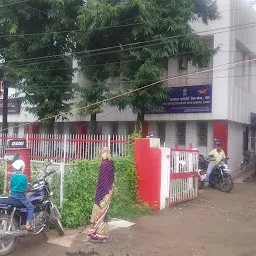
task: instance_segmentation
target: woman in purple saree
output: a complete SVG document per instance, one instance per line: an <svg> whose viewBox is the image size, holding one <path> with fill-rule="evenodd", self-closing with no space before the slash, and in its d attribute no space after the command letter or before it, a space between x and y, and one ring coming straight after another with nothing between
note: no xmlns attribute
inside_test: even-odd
<svg viewBox="0 0 256 256"><path fill-rule="evenodd" d="M88 235L92 241L96 241L105 242L108 238L108 230L107 215L108 211L112 198L112 192L114 181L114 166L111 155L110 150L104 146L100 152L99 156L101 161L100 169L99 173L95 199L91 217L91 222L93 225L92 229L89 231Z"/></svg>

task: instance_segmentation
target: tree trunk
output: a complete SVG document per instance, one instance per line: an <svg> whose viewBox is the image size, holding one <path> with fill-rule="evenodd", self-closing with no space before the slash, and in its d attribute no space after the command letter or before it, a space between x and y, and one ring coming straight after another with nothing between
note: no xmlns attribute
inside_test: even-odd
<svg viewBox="0 0 256 256"><path fill-rule="evenodd" d="M140 133L142 136L144 125L144 123L145 119L144 121L145 116L144 113L138 113L137 116L136 128L136 132Z"/></svg>
<svg viewBox="0 0 256 256"><path fill-rule="evenodd" d="M4 80L3 85L3 114L2 125L2 129L3 133L8 134L8 85L9 87L8 82L7 80Z"/></svg>
<svg viewBox="0 0 256 256"><path fill-rule="evenodd" d="M93 135L97 134L97 119L96 121L97 116L96 114L92 114L91 116L91 120L89 126L89 132L92 136Z"/></svg>
<svg viewBox="0 0 256 256"><path fill-rule="evenodd" d="M54 138L54 130L55 118L52 118L48 120L47 125L47 133L51 136L49 137L50 139ZM54 157L56 155L55 152L55 143L50 143L52 142L48 143L48 151L46 155L49 159L53 159L50 157Z"/></svg>
<svg viewBox="0 0 256 256"><path fill-rule="evenodd" d="M47 133L53 135L55 133L54 130L55 118L52 118L48 120L47 125Z"/></svg>

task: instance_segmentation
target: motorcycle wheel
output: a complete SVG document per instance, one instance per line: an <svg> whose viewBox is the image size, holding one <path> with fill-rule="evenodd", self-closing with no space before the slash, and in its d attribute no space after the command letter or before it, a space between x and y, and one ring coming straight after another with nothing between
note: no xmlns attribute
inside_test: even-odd
<svg viewBox="0 0 256 256"><path fill-rule="evenodd" d="M233 188L234 185L233 180L231 175L227 175L223 178L223 182L220 185L220 190L223 192L229 193Z"/></svg>
<svg viewBox="0 0 256 256"><path fill-rule="evenodd" d="M9 239L5 241L6 240L1 239L0 242L0 256L4 256L10 254L13 250L15 247L16 243L16 239L13 237ZM5 214L0 214L0 232L8 231L7 229L8 229L10 221L9 215ZM13 220L13 222L11 226L11 230L10 231L15 231L17 226L15 220Z"/></svg>
<svg viewBox="0 0 256 256"><path fill-rule="evenodd" d="M53 224L53 228L55 229L60 236L64 236L64 229L60 220L61 219L57 219L55 220L54 220L52 224Z"/></svg>

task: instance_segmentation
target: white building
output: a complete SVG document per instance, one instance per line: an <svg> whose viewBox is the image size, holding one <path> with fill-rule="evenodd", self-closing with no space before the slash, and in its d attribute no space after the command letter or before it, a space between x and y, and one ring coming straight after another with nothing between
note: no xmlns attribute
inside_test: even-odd
<svg viewBox="0 0 256 256"><path fill-rule="evenodd" d="M239 61L245 61L256 58L256 11L250 4L248 0L218 0L219 10L223 17L218 21L210 22L207 26L201 23L193 24L194 29L212 43L214 47L220 47L219 51L213 58L211 63L198 71L189 64L182 70L176 61L170 60L169 64L168 77L172 77L209 69L213 68L213 71L192 75L169 81L169 87L190 87L180 91L184 97L195 96L196 91L207 89L213 93L206 100L211 102L206 104L204 108L197 108L192 110L182 106L173 114L174 108L169 111L173 113L147 114L145 118L148 125L148 132L160 137L162 142L169 147L173 147L177 143L186 148L190 142L202 152L205 156L214 146L214 139L220 139L227 154L230 158L230 165L233 169L238 167L243 157L243 149L255 149L255 130L252 126L251 119L251 113L256 113L256 85L253 80L256 76L256 61L248 62L242 65L238 65L232 68L227 64ZM97 116L101 127L102 134L126 134L132 131L136 117L129 108L121 113L117 109L110 107L105 107L103 113ZM74 115L69 122L56 124L56 130L60 133L79 133L86 132L86 122L89 121L89 117ZM10 126L16 124L37 121L31 114L22 111L20 115L9 115ZM77 73L73 81L81 84L85 83L84 79ZM16 127L15 132L25 132L22 125L18 131ZM33 132L32 125L30 131Z"/></svg>

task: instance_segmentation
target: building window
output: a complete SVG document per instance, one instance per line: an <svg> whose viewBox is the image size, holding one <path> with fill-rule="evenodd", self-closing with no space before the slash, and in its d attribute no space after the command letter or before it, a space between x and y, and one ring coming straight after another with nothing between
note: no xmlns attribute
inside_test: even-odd
<svg viewBox="0 0 256 256"><path fill-rule="evenodd" d="M29 132L29 125L25 125L24 128L24 134L28 134Z"/></svg>
<svg viewBox="0 0 256 256"><path fill-rule="evenodd" d="M197 124L197 132L198 142L198 146L207 147L208 137L208 123L204 122L201 122Z"/></svg>
<svg viewBox="0 0 256 256"><path fill-rule="evenodd" d="M164 145L165 141L166 131L166 127L165 122L161 122L157 123L157 131L158 137L160 140L160 144L163 145Z"/></svg>
<svg viewBox="0 0 256 256"><path fill-rule="evenodd" d="M117 136L118 134L118 122L114 122L112 123L111 124L111 135L113 135Z"/></svg>
<svg viewBox="0 0 256 256"><path fill-rule="evenodd" d="M176 123L176 135L177 143L182 146L185 146L186 144L186 123L184 122L178 122L180 123Z"/></svg>
<svg viewBox="0 0 256 256"><path fill-rule="evenodd" d="M256 132L256 128L251 128L251 149L255 149L255 145L256 147L255 142Z"/></svg>
<svg viewBox="0 0 256 256"><path fill-rule="evenodd" d="M57 134L63 134L64 132L64 123L60 122L56 122L56 126Z"/></svg>
<svg viewBox="0 0 256 256"><path fill-rule="evenodd" d="M133 122L128 122L127 125L127 133L128 135L132 135L135 131L135 123Z"/></svg>
<svg viewBox="0 0 256 256"><path fill-rule="evenodd" d="M14 123L13 132L14 134L18 134L19 132L19 127L18 123Z"/></svg>
<svg viewBox="0 0 256 256"><path fill-rule="evenodd" d="M201 64L200 67L201 68L208 68L210 65L210 60L204 59L203 59Z"/></svg>
<svg viewBox="0 0 256 256"><path fill-rule="evenodd" d="M69 134L74 135L76 135L76 125L75 127L76 124L72 122L70 122L69 125Z"/></svg>
<svg viewBox="0 0 256 256"><path fill-rule="evenodd" d="M180 71L187 70L188 68L188 62L185 58L181 58L180 60L179 58L178 65Z"/></svg>

